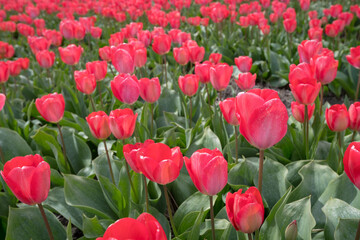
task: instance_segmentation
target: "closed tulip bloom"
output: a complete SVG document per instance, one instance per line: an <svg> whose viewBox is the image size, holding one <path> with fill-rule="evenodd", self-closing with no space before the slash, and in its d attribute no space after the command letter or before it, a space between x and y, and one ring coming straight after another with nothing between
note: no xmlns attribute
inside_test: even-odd
<svg viewBox="0 0 360 240"><path fill-rule="evenodd" d="M236 116L236 98L228 98L224 100L219 102L220 109L226 121L230 124L234 126L238 126L239 124L239 122Z"/></svg>
<svg viewBox="0 0 360 240"><path fill-rule="evenodd" d="M161 34L159 35L154 37L153 39L152 48L154 52L160 55L163 55L169 52L171 47L171 37L165 34Z"/></svg>
<svg viewBox="0 0 360 240"><path fill-rule="evenodd" d="M247 72L245 73L241 73L238 75L238 79L235 79L235 81L238 86L241 90L246 91L251 89L255 86L256 76L258 75L254 74L249 73L251 72Z"/></svg>
<svg viewBox="0 0 360 240"><path fill-rule="evenodd" d="M219 63L222 57L222 54L218 53L211 53L209 57L209 61L214 64L215 64Z"/></svg>
<svg viewBox="0 0 360 240"><path fill-rule="evenodd" d="M75 34L74 35L75 29L74 24L74 20L64 19L66 20L62 20L59 25L59 29L61 33L64 38L69 40L74 38Z"/></svg>
<svg viewBox="0 0 360 240"><path fill-rule="evenodd" d="M343 131L347 129L350 123L350 121L349 114L345 105L336 104L331 106L331 107L326 109L325 114L327 124L330 130L335 132L339 132Z"/></svg>
<svg viewBox="0 0 360 240"><path fill-rule="evenodd" d="M86 65L86 69L87 71L95 76L96 81L100 81L104 79L106 77L107 71L107 62L105 61L94 61L92 62L87 62Z"/></svg>
<svg viewBox="0 0 360 240"><path fill-rule="evenodd" d="M6 63L8 64L11 77L12 76L18 76L20 73L22 69L21 64L19 61L7 61Z"/></svg>
<svg viewBox="0 0 360 240"><path fill-rule="evenodd" d="M234 59L235 61L235 63L238 68L241 72L250 72L252 65L252 58L251 58L247 56L239 56L239 57Z"/></svg>
<svg viewBox="0 0 360 240"><path fill-rule="evenodd" d="M135 128L136 120L138 113L134 114L134 113L131 109L127 108L123 109L117 109L110 112L109 118L109 122L111 131L116 138L119 139L125 139L130 137L133 133Z"/></svg>
<svg viewBox="0 0 360 240"><path fill-rule="evenodd" d="M64 48L60 47L58 48L60 55L61 59L65 64L70 65L74 65L78 63L80 59L83 49L81 46L77 46L73 44L71 44Z"/></svg>
<svg viewBox="0 0 360 240"><path fill-rule="evenodd" d="M55 53L51 51L45 50L44 50L36 53L36 59L40 66L40 67L45 68L49 68L53 66L55 59Z"/></svg>
<svg viewBox="0 0 360 240"><path fill-rule="evenodd" d="M111 134L111 132L109 124L109 119L108 115L104 112L103 111L99 111L97 112L93 112L86 117L86 120L89 126L91 132L94 137L101 140L107 139Z"/></svg>
<svg viewBox="0 0 360 240"><path fill-rule="evenodd" d="M305 110L305 105L297 102L292 102L291 105L291 111L293 116L298 122L302 123L304 122ZM313 105L308 105L308 119L310 120L313 115L315 108L315 104L311 104Z"/></svg>
<svg viewBox="0 0 360 240"><path fill-rule="evenodd" d="M108 46L104 46L106 47L99 48L99 54L100 58L104 61L108 61L107 62L111 61L112 55L111 48Z"/></svg>
<svg viewBox="0 0 360 240"><path fill-rule="evenodd" d="M134 63L136 67L142 67L146 64L147 58L147 51L145 47L140 48L136 49L135 48L134 57Z"/></svg>
<svg viewBox="0 0 360 240"><path fill-rule="evenodd" d="M322 41L322 39L323 29L321 28L310 28L308 31L308 33L309 39L313 40Z"/></svg>
<svg viewBox="0 0 360 240"><path fill-rule="evenodd" d="M325 34L328 36L333 38L337 36L339 32L340 29L339 29L337 25L333 24L327 24L325 27Z"/></svg>
<svg viewBox="0 0 360 240"><path fill-rule="evenodd" d="M25 70L29 68L30 60L27 58L18 58L17 61L19 61L21 64L22 70Z"/></svg>
<svg viewBox="0 0 360 240"><path fill-rule="evenodd" d="M133 73L135 68L134 56L128 51L122 48L118 49L112 54L112 63L117 71L120 73Z"/></svg>
<svg viewBox="0 0 360 240"><path fill-rule="evenodd" d="M360 142L352 142L347 148L344 155L343 162L344 166L344 170L351 182L359 189L360 189L360 160L359 162L360 156Z"/></svg>
<svg viewBox="0 0 360 240"><path fill-rule="evenodd" d="M202 63L196 63L195 68L195 73L198 77L199 75L199 81L204 84L210 82L210 67L213 65L208 61L206 61Z"/></svg>
<svg viewBox="0 0 360 240"><path fill-rule="evenodd" d="M354 47L350 48L350 55L346 55L346 58L349 63L354 67L358 69L360 69L360 46L356 46L358 47Z"/></svg>
<svg viewBox="0 0 360 240"><path fill-rule="evenodd" d="M90 30L90 33L92 37L98 39L100 38L102 33L102 29L99 27L94 27L92 26Z"/></svg>
<svg viewBox="0 0 360 240"><path fill-rule="evenodd" d="M250 144L260 149L266 149L278 143L285 135L287 131L287 124L288 118L287 109L280 99L276 91L268 89L253 89L245 93L243 92L236 97L236 115L240 124L240 132Z"/></svg>
<svg viewBox="0 0 360 240"><path fill-rule="evenodd" d="M202 193L206 195L212 196L217 194L224 188L227 183L228 174L227 171L228 165L221 152L217 149L212 150L205 148L195 151L190 158L184 157L185 165L190 176L196 188Z"/></svg>
<svg viewBox="0 0 360 240"><path fill-rule="evenodd" d="M298 51L300 59L300 62L303 62L310 63L310 60L315 56L321 53L322 49L322 43L315 40L303 40L299 46L298 44Z"/></svg>
<svg viewBox="0 0 360 240"><path fill-rule="evenodd" d="M59 122L62 118L64 114L65 106L65 102L64 98L62 94L54 93L52 93L36 99L35 104L37 109L40 114L46 121L50 122L55 123Z"/></svg>
<svg viewBox="0 0 360 240"><path fill-rule="evenodd" d="M74 79L76 83L76 88L81 92L85 94L89 95L93 93L96 87L96 80L94 75L90 73L86 70L82 70L84 71L75 71L74 74Z"/></svg>
<svg viewBox="0 0 360 240"><path fill-rule="evenodd" d="M236 230L245 233L251 233L259 229L262 224L264 220L264 208L261 196L259 190L255 187L251 187L243 194L241 188L238 192L232 193L228 193L226 197L226 211L229 219L232 224Z"/></svg>
<svg viewBox="0 0 360 240"><path fill-rule="evenodd" d="M233 68L227 64L225 63L220 63L210 68L210 81L212 85L217 91L221 91L225 90L228 85L231 78L233 72Z"/></svg>
<svg viewBox="0 0 360 240"><path fill-rule="evenodd" d="M140 95L143 100L147 102L152 103L156 102L159 98L161 93L161 88L159 79L157 77L155 78L150 79L148 78L141 78L139 81Z"/></svg>
<svg viewBox="0 0 360 240"><path fill-rule="evenodd" d="M179 86L181 90L185 95L190 97L196 94L199 84L199 77L196 75L192 74L188 74L184 76L179 76L178 80Z"/></svg>
<svg viewBox="0 0 360 240"><path fill-rule="evenodd" d="M190 62L191 61L193 63L201 62L203 59L205 54L205 50L204 47L195 46L191 46L187 48L189 49Z"/></svg>
<svg viewBox="0 0 360 240"><path fill-rule="evenodd" d="M286 32L291 33L295 31L297 24L296 19L288 18L289 19L285 19L283 22L283 25Z"/></svg>
<svg viewBox="0 0 360 240"><path fill-rule="evenodd" d="M0 94L0 112L2 110L5 104L6 100L6 95L5 95L1 93Z"/></svg>
<svg viewBox="0 0 360 240"><path fill-rule="evenodd" d="M151 34L148 30L142 30L138 32L137 35L138 40L142 42L146 48L147 47L150 45L152 39Z"/></svg>
<svg viewBox="0 0 360 240"><path fill-rule="evenodd" d="M139 162L137 154L141 149L141 148L150 144L154 143L154 141L150 139L149 139L142 143L135 143L134 145L130 144L128 144L124 145L123 149L123 153L125 158L127 162L130 166L135 172L140 173L142 172L140 163Z"/></svg>
<svg viewBox="0 0 360 240"><path fill-rule="evenodd" d="M150 180L159 184L164 185L174 181L179 175L181 169L183 165L183 156L181 152L179 147L175 147L171 149L166 145L162 143L154 143L146 146L141 149L138 154L139 161L142 167L143 173Z"/></svg>
<svg viewBox="0 0 360 240"><path fill-rule="evenodd" d="M10 74L10 70L8 64L5 62L0 62L0 83L3 83L8 81Z"/></svg>
<svg viewBox="0 0 360 240"><path fill-rule="evenodd" d="M28 39L28 43L33 53L35 54L39 51L48 50L51 44L51 43L47 38L43 37L37 37L29 36Z"/></svg>
<svg viewBox="0 0 360 240"><path fill-rule="evenodd" d="M14 194L21 202L26 204L31 205L39 204L46 200L49 192L50 186L50 167L48 163L44 161L40 155L36 154L37 155L29 155L22 157L16 157L5 163L3 171L0 171L1 176Z"/></svg>
<svg viewBox="0 0 360 240"><path fill-rule="evenodd" d="M336 78L338 65L338 61L333 58L335 57L331 56L321 56L316 58L314 62L315 68L315 76L317 80L317 81L321 82L322 85L327 84L331 82Z"/></svg>
<svg viewBox="0 0 360 240"><path fill-rule="evenodd" d="M359 131L360 129L360 102L356 102L352 104L351 104L348 111L349 112L349 116L350 122L349 128L355 131Z"/></svg>
<svg viewBox="0 0 360 240"><path fill-rule="evenodd" d="M137 79L135 75L132 76L128 74L121 74L117 76L111 82L111 88L114 95L118 100L122 102L130 105L136 102L139 96L140 92L139 84Z"/></svg>
<svg viewBox="0 0 360 240"><path fill-rule="evenodd" d="M302 104L308 105L313 103L318 95L321 87L321 83L316 80L314 76L314 72L313 71L312 66L306 63L301 63L297 66L293 64L290 67L289 80L290 84L289 86L293 94L296 101Z"/></svg>
<svg viewBox="0 0 360 240"><path fill-rule="evenodd" d="M174 58L178 64L179 63L181 65L185 65L189 62L190 54L188 48L184 47L179 47L181 48L174 48L173 51Z"/></svg>

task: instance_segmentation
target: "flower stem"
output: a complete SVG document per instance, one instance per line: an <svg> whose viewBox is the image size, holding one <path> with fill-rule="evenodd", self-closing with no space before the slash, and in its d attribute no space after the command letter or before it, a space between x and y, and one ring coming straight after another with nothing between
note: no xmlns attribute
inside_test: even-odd
<svg viewBox="0 0 360 240"><path fill-rule="evenodd" d="M352 142L356 139L355 138L357 132L358 131L354 130L352 136L351 142Z"/></svg>
<svg viewBox="0 0 360 240"><path fill-rule="evenodd" d="M168 190L166 186L167 185L163 185L164 189L164 193L167 205L169 217L171 226L173 230L173 232L176 238L178 235L178 234L176 230L175 225L173 221L172 211L171 209L170 202L168 194Z"/></svg>
<svg viewBox="0 0 360 240"><path fill-rule="evenodd" d="M6 96L6 88L5 83L6 82L2 83L2 90L4 95Z"/></svg>
<svg viewBox="0 0 360 240"><path fill-rule="evenodd" d="M251 240L252 240L252 233L248 233L248 239Z"/></svg>
<svg viewBox="0 0 360 240"><path fill-rule="evenodd" d="M238 137L237 130L237 126L234 126L235 136L235 163L238 163Z"/></svg>
<svg viewBox="0 0 360 240"><path fill-rule="evenodd" d="M63 136L60 125L59 124L58 122L57 125L61 141L62 145L63 154L64 158L66 164L70 167L70 165L67 159L66 152L65 142L64 141Z"/></svg>
<svg viewBox="0 0 360 240"><path fill-rule="evenodd" d="M360 238L360 220L359 222L358 229L357 230L355 240L359 240Z"/></svg>
<svg viewBox="0 0 360 240"><path fill-rule="evenodd" d="M167 76L166 61L166 55L163 55L163 59L164 73L164 77L167 88L168 86L167 80Z"/></svg>
<svg viewBox="0 0 360 240"><path fill-rule="evenodd" d="M97 86L98 84L98 90L100 99L101 109L104 110L102 97L101 86L101 82L98 82Z"/></svg>
<svg viewBox="0 0 360 240"><path fill-rule="evenodd" d="M209 196L210 202L210 211L211 219L212 235L212 239L215 240L216 240L215 231L214 217L213 202L213 196Z"/></svg>
<svg viewBox="0 0 360 240"><path fill-rule="evenodd" d="M261 194L262 186L263 170L264 153L264 150L262 149L260 149L259 158L259 168L258 185L258 189Z"/></svg>
<svg viewBox="0 0 360 240"><path fill-rule="evenodd" d="M304 116L304 125L305 133L304 137L305 143L304 141L305 147L305 154L307 160L308 158L308 148L309 148L308 144L309 126L308 111L308 107L309 106L305 105Z"/></svg>
<svg viewBox="0 0 360 240"><path fill-rule="evenodd" d="M94 113L96 110L96 109L93 99L91 95L88 95L92 106Z"/></svg>
<svg viewBox="0 0 360 240"><path fill-rule="evenodd" d="M360 73L359 71L359 76L357 84L356 92L354 101L357 101L359 92L360 84Z"/></svg>
<svg viewBox="0 0 360 240"><path fill-rule="evenodd" d="M110 159L107 147L106 142L104 139L103 141L106 153L108 163L111 177L113 184L116 185L115 182L115 181L112 168Z"/></svg>
<svg viewBox="0 0 360 240"><path fill-rule="evenodd" d="M153 126L154 116L153 107L153 103L150 103L150 107L151 117L151 139L153 136Z"/></svg>
<svg viewBox="0 0 360 240"><path fill-rule="evenodd" d="M145 192L146 209L146 212L149 212L149 203L148 190L147 183L145 175L143 175L144 186Z"/></svg>
<svg viewBox="0 0 360 240"><path fill-rule="evenodd" d="M338 138L339 151L338 166L337 172L340 174L342 171L342 160L343 156L342 151L343 141L343 137L342 132L338 132L337 134Z"/></svg>
<svg viewBox="0 0 360 240"><path fill-rule="evenodd" d="M211 109L210 105L211 107L210 97L208 84L206 82L206 90L208 97L208 104L211 111Z"/></svg>
<svg viewBox="0 0 360 240"><path fill-rule="evenodd" d="M189 126L191 129L192 121L192 100L190 96L189 98Z"/></svg>
<svg viewBox="0 0 360 240"><path fill-rule="evenodd" d="M130 185L136 199L137 199L137 195L135 189L131 178L129 166L126 160L125 159L125 164L128 177ZM123 138L123 145L125 145L125 141Z"/></svg>
<svg viewBox="0 0 360 240"><path fill-rule="evenodd" d="M40 204L42 203L38 204L38 206L42 216L45 223L46 228L49 236L50 240L54 240L54 239L49 223L44 210L42 204Z"/></svg>
<svg viewBox="0 0 360 240"><path fill-rule="evenodd" d="M322 111L323 99L323 93L324 87L325 86L321 85L320 100L320 110L319 115L321 116L322 115Z"/></svg>

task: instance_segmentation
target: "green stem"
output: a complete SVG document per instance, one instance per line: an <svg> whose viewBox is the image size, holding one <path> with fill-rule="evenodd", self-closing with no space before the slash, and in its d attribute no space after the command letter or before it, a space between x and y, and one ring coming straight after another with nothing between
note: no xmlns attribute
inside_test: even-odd
<svg viewBox="0 0 360 240"><path fill-rule="evenodd" d="M103 140L104 146L106 153L108 163L111 177L113 184L116 186L114 177L112 168L110 159L107 147L106 142L107 141Z"/></svg>
<svg viewBox="0 0 360 240"><path fill-rule="evenodd" d="M324 87L325 86L321 85L320 98L320 110L319 114L321 117L322 113L323 99L323 93Z"/></svg>
<svg viewBox="0 0 360 240"><path fill-rule="evenodd" d="M116 75L112 67L111 68L111 64L109 67L112 74L114 77Z"/></svg>
<svg viewBox="0 0 360 240"><path fill-rule="evenodd" d="M192 100L190 96L189 98L189 126L191 129L192 121Z"/></svg>
<svg viewBox="0 0 360 240"><path fill-rule="evenodd" d="M206 85L206 90L208 98L208 104L211 111L211 109L210 105L211 107L210 97L209 90L207 82L205 85Z"/></svg>
<svg viewBox="0 0 360 240"><path fill-rule="evenodd" d="M91 95L88 95L93 109L93 112L97 111L96 110L96 109L93 99Z"/></svg>
<svg viewBox="0 0 360 240"><path fill-rule="evenodd" d="M357 230L355 240L359 240L360 238L360 220L359 222L358 229Z"/></svg>
<svg viewBox="0 0 360 240"><path fill-rule="evenodd" d="M153 126L154 116L153 107L153 103L150 103L150 107L151 117L151 137L153 137Z"/></svg>
<svg viewBox="0 0 360 240"><path fill-rule="evenodd" d="M235 136L235 163L238 163L238 137L237 130L237 126L234 126Z"/></svg>
<svg viewBox="0 0 360 240"><path fill-rule="evenodd" d="M102 98L101 85L101 81L99 81L97 85L98 85L98 91L100 99L101 109L104 110L103 102Z"/></svg>
<svg viewBox="0 0 360 240"><path fill-rule="evenodd" d="M147 181L145 175L143 175L144 186L145 192L146 209L146 212L149 212L149 201L148 192Z"/></svg>
<svg viewBox="0 0 360 240"><path fill-rule="evenodd" d="M1 146L0 148L0 157L3 164L7 163L6 162L5 157L3 153Z"/></svg>
<svg viewBox="0 0 360 240"><path fill-rule="evenodd" d="M338 132L337 134L338 138L339 154L338 161L338 167L337 172L340 174L342 171L342 160L343 156L342 151L343 141L343 137L342 132Z"/></svg>
<svg viewBox="0 0 360 240"><path fill-rule="evenodd" d="M263 168L264 154L264 150L262 149L260 149L259 158L259 168L258 185L258 189L261 195L262 188L262 184L263 172Z"/></svg>
<svg viewBox="0 0 360 240"><path fill-rule="evenodd" d="M304 116L304 120L305 134L304 139L305 137L305 151L306 159L308 159L308 148L309 150L308 142L309 128L308 130L309 126L308 111L308 107L309 106L305 105Z"/></svg>
<svg viewBox="0 0 360 240"><path fill-rule="evenodd" d="M3 82L2 85L2 90L4 95L6 96L6 89L5 82Z"/></svg>
<svg viewBox="0 0 360 240"><path fill-rule="evenodd" d="M176 230L175 225L173 221L172 211L171 209L170 200L168 194L168 190L166 186L167 185L163 185L164 189L164 193L167 205L169 217L171 226L173 230L173 232L176 238L178 235L178 234Z"/></svg>
<svg viewBox="0 0 360 240"><path fill-rule="evenodd" d="M38 205L39 209L41 213L43 219L45 223L46 228L49 236L50 240L54 240L54 239L49 223L47 218L43 207L41 203L39 204Z"/></svg>
<svg viewBox="0 0 360 240"><path fill-rule="evenodd" d="M357 85L355 97L354 101L357 101L359 92L360 84L360 71L359 74Z"/></svg>
<svg viewBox="0 0 360 240"><path fill-rule="evenodd" d="M215 231L214 215L213 204L213 196L209 196L210 202L210 213L211 219L212 235L212 239L215 240L216 240Z"/></svg>
<svg viewBox="0 0 360 240"><path fill-rule="evenodd" d="M166 62L166 56L164 53L163 57L163 61L164 71L164 75L166 86L168 87L167 79L167 75Z"/></svg>
<svg viewBox="0 0 360 240"><path fill-rule="evenodd" d="M248 233L248 239L251 240L252 240L252 233Z"/></svg>
<svg viewBox="0 0 360 240"><path fill-rule="evenodd" d="M61 141L62 145L63 154L64 158L66 164L70 167L70 165L67 159L66 153L66 149L64 141L63 136L60 125L59 124L58 122L57 125Z"/></svg>
<svg viewBox="0 0 360 240"><path fill-rule="evenodd" d="M137 196L133 183L131 178L129 166L126 160L125 159L125 164L128 177L130 185L136 199L138 199ZM123 138L123 145L125 145L125 141Z"/></svg>
<svg viewBox="0 0 360 240"><path fill-rule="evenodd" d="M358 131L354 130L352 136L351 142L352 142L356 139L355 138L357 132Z"/></svg>

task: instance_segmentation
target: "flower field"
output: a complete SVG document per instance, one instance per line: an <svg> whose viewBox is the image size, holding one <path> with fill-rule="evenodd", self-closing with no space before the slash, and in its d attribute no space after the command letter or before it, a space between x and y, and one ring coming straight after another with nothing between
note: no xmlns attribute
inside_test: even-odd
<svg viewBox="0 0 360 240"><path fill-rule="evenodd" d="M0 1L0 193L0 239L11 240L27 239L136 240L211 240L310 240L360 240L360 98L360 1L298 0L152 0L33 0Z"/></svg>

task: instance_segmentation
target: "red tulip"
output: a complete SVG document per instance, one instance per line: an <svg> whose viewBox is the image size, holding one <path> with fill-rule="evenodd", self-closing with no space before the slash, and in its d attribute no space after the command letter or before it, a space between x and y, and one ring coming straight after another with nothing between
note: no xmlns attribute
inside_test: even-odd
<svg viewBox="0 0 360 240"><path fill-rule="evenodd" d="M138 154L138 158L140 163L142 167L143 174L149 179L154 182L164 185L174 181L179 175L181 169L183 165L183 157L179 147L175 147L171 149L166 145L162 143L154 143L146 146L141 149Z"/></svg>
<svg viewBox="0 0 360 240"><path fill-rule="evenodd" d="M94 38L99 39L101 37L102 33L102 29L99 27L91 27L90 32L91 36Z"/></svg>
<svg viewBox="0 0 360 240"><path fill-rule="evenodd" d="M10 70L8 64L5 62L0 62L0 83L2 83L7 82L10 75Z"/></svg>
<svg viewBox="0 0 360 240"><path fill-rule="evenodd" d="M334 24L327 24L325 27L325 34L330 37L332 37L332 38L337 36L339 34L339 30L340 30L338 26Z"/></svg>
<svg viewBox="0 0 360 240"><path fill-rule="evenodd" d="M284 137L287 131L287 126L288 116L286 107L281 101L276 91L268 89L253 89L245 93L240 93L236 98L236 115L240 124L240 132L250 144L260 149L266 149L274 145Z"/></svg>
<svg viewBox="0 0 360 240"><path fill-rule="evenodd" d="M134 114L132 110L128 108L124 109L117 109L110 112L109 118L109 122L111 131L116 138L119 139L125 139L130 137L133 133L135 128L136 120L138 113Z"/></svg>
<svg viewBox="0 0 360 240"><path fill-rule="evenodd" d="M202 63L196 63L195 66L195 73L198 77L199 75L199 81L205 84L209 82L210 82L210 67L213 65L208 61L206 61Z"/></svg>
<svg viewBox="0 0 360 240"><path fill-rule="evenodd" d="M359 131L360 129L360 102L356 102L352 104L351 104L349 108L349 115L350 123L349 128L355 131Z"/></svg>
<svg viewBox="0 0 360 240"><path fill-rule="evenodd" d="M194 184L199 191L204 194L211 196L215 195L223 189L227 183L227 179L228 175L227 171L228 165L221 152L217 149L212 150L204 148L199 150L198 150L192 154L191 158L184 157L185 164L188 172Z"/></svg>
<svg viewBox="0 0 360 240"><path fill-rule="evenodd" d="M106 47L99 48L99 55L101 59L108 62L111 61L112 55L111 48L108 46L104 46Z"/></svg>
<svg viewBox="0 0 360 240"><path fill-rule="evenodd" d="M47 38L41 37L29 36L28 39L28 43L33 53L35 54L39 51L48 50L51 44L51 43Z"/></svg>
<svg viewBox="0 0 360 240"><path fill-rule="evenodd" d="M181 65L185 65L189 62L190 56L190 54L188 48L184 47L179 47L181 48L174 48L173 51L174 58L178 64L179 63Z"/></svg>
<svg viewBox="0 0 360 240"><path fill-rule="evenodd" d="M6 63L8 64L10 73L11 76L15 76L19 75L22 69L21 64L19 61L7 61Z"/></svg>
<svg viewBox="0 0 360 240"><path fill-rule="evenodd" d="M232 67L225 63L220 63L216 65L211 67L210 68L210 81L212 85L217 91L221 91L225 90L228 85L231 78L233 72L233 68Z"/></svg>
<svg viewBox="0 0 360 240"><path fill-rule="evenodd" d="M147 102L152 103L156 102L159 98L161 93L161 88L160 83L158 77L150 79L146 78L141 78L139 81L139 83L140 95L143 100Z"/></svg>
<svg viewBox="0 0 360 240"><path fill-rule="evenodd" d="M189 46L187 47L189 51L190 61L193 63L197 63L202 61L204 57L205 53L205 51L204 47L194 46Z"/></svg>
<svg viewBox="0 0 360 240"><path fill-rule="evenodd" d="M339 14L339 19L343 20L344 21L346 26L350 25L352 21L353 17L353 14L348 12L343 12Z"/></svg>
<svg viewBox="0 0 360 240"><path fill-rule="evenodd" d="M90 73L86 70L82 70L84 71L74 71L74 79L76 83L76 87L79 91L88 95L92 94L94 91L96 87L96 80L94 75Z"/></svg>
<svg viewBox="0 0 360 240"><path fill-rule="evenodd" d="M302 123L304 122L305 112L305 105L297 102L292 102L291 105L291 111L293 116L298 122ZM311 104L313 105L308 105L308 119L312 119L311 118L313 115L315 108L315 104Z"/></svg>
<svg viewBox="0 0 360 240"><path fill-rule="evenodd" d="M311 59L315 56L321 53L322 49L322 43L315 40L303 40L299 46L298 44L298 51L300 59L300 62L305 62L309 64Z"/></svg>
<svg viewBox="0 0 360 240"><path fill-rule="evenodd" d="M315 11L310 11L309 10L308 15L311 20L313 19L317 19L318 18L318 14L317 11L313 10Z"/></svg>
<svg viewBox="0 0 360 240"><path fill-rule="evenodd" d="M19 61L21 64L22 70L25 70L29 68L30 60L27 58L18 58L17 61Z"/></svg>
<svg viewBox="0 0 360 240"><path fill-rule="evenodd" d="M122 102L130 105L136 102L139 96L140 92L139 84L137 79L135 75L123 74L121 74L117 76L111 82L111 88L114 95L118 100Z"/></svg>
<svg viewBox="0 0 360 240"><path fill-rule="evenodd" d="M73 44L71 44L64 48L60 47L58 48L60 55L62 61L66 64L70 65L74 65L78 63L80 59L83 49L81 46L77 46Z"/></svg>
<svg viewBox="0 0 360 240"><path fill-rule="evenodd" d="M215 64L219 63L222 57L222 54L218 53L211 53L209 57L209 61L214 64Z"/></svg>
<svg viewBox="0 0 360 240"><path fill-rule="evenodd" d="M309 9L310 5L310 0L300 0L300 4L301 8L303 11L307 11Z"/></svg>
<svg viewBox="0 0 360 240"><path fill-rule="evenodd" d="M107 139L111 134L111 132L109 124L109 119L108 115L104 112L103 111L99 111L97 112L93 112L86 117L86 120L89 126L91 132L94 137L101 140Z"/></svg>
<svg viewBox="0 0 360 240"><path fill-rule="evenodd" d="M44 161L40 155L36 154L37 155L29 155L22 157L16 157L5 163L3 171L0 171L2 177L17 198L22 202L26 204L31 205L39 204L46 200L49 192L50 186L50 167L48 163Z"/></svg>
<svg viewBox="0 0 360 240"><path fill-rule="evenodd" d="M5 104L6 100L6 95L5 95L1 93L0 94L0 112L2 110Z"/></svg>
<svg viewBox="0 0 360 240"><path fill-rule="evenodd" d="M40 67L45 68L49 68L53 66L55 59L55 53L51 51L45 50L41 51L38 51L36 54L36 59L40 66Z"/></svg>
<svg viewBox="0 0 360 240"><path fill-rule="evenodd" d="M323 84L327 84L331 82L336 78L338 65L338 61L333 58L335 57L331 56L319 56L321 57L316 57L314 62L315 70L315 76L317 80Z"/></svg>
<svg viewBox="0 0 360 240"><path fill-rule="evenodd" d="M134 50L134 63L136 67L141 67L145 65L147 60L147 51L145 45L141 42L137 40L134 40L129 43L133 48Z"/></svg>
<svg viewBox="0 0 360 240"><path fill-rule="evenodd" d="M87 62L86 65L86 69L87 71L95 76L96 81L100 81L104 79L106 77L107 71L107 62L105 61L94 61L92 62Z"/></svg>
<svg viewBox="0 0 360 240"><path fill-rule="evenodd" d="M261 196L259 190L255 187L250 187L246 192L242 194L242 188L237 192L233 193L233 194L229 192L226 197L226 211L229 219L232 224L236 230L246 233L251 233L259 229L262 224L264 220L264 208Z"/></svg>
<svg viewBox="0 0 360 240"><path fill-rule="evenodd" d="M130 240L128 239L135 240L166 240L167 238L165 233L162 227L158 221L154 217L148 213L142 213L136 220L131 218L123 218L110 225L105 232L103 236L96 239L97 240Z"/></svg>
<svg viewBox="0 0 360 240"><path fill-rule="evenodd" d="M359 189L360 189L360 175L359 177L360 169L359 162L360 155L360 151L359 153L360 147L360 142L352 142L347 148L344 155L343 162L344 166L344 170L347 175L352 183Z"/></svg>
<svg viewBox="0 0 360 240"><path fill-rule="evenodd" d="M347 129L350 123L350 121L349 114L345 105L336 104L331 106L331 107L326 109L325 114L327 124L330 130L335 132L339 132L343 131Z"/></svg>
<svg viewBox="0 0 360 240"><path fill-rule="evenodd" d="M150 144L154 143L154 141L150 139L149 139L142 143L135 143L134 145L130 144L128 144L124 145L123 149L123 153L126 160L128 164L129 164L133 171L140 173L142 172L140 163L139 162L137 155L141 148Z"/></svg>
<svg viewBox="0 0 360 240"><path fill-rule="evenodd" d="M188 74L184 76L179 76L178 80L179 86L181 90L185 95L190 97L196 94L199 84L199 77L196 75L192 74Z"/></svg>
<svg viewBox="0 0 360 240"><path fill-rule="evenodd" d="M130 54L132 53L123 48L119 48L113 53L111 59L112 59L112 63L117 71L120 73L133 73L135 68L134 55Z"/></svg>
<svg viewBox="0 0 360 240"><path fill-rule="evenodd" d="M258 75L254 74L249 73L251 72L247 72L245 73L241 73L238 75L238 79L235 79L235 81L238 86L241 90L246 91L251 89L255 86L256 76Z"/></svg>
<svg viewBox="0 0 360 240"><path fill-rule="evenodd" d="M283 25L286 32L291 33L295 31L297 24L296 19L288 18L289 19L285 19L283 22Z"/></svg>
<svg viewBox="0 0 360 240"><path fill-rule="evenodd" d="M75 29L74 24L74 20L67 19L60 21L59 29L62 35L65 39L69 40L73 39L75 34L74 33Z"/></svg>
<svg viewBox="0 0 360 240"><path fill-rule="evenodd" d="M13 46L5 42L0 41L0 56L1 60L3 58L11 58L14 54L14 50Z"/></svg>
<svg viewBox="0 0 360 240"><path fill-rule="evenodd" d="M47 29L43 31L43 36L50 41L51 45L58 46L60 46L62 42L62 37L61 33L55 30L49 30Z"/></svg>
<svg viewBox="0 0 360 240"><path fill-rule="evenodd" d="M144 31L142 30L138 32L137 35L138 40L142 42L146 48L147 47L150 45L152 39L151 37L151 33L147 30Z"/></svg>
<svg viewBox="0 0 360 240"><path fill-rule="evenodd" d="M321 83L316 80L314 76L314 72L313 71L312 66L306 63L301 63L297 66L293 64L290 67L289 80L290 84L289 86L293 94L296 101L302 104L308 105L313 103L318 95L321 87Z"/></svg>
<svg viewBox="0 0 360 240"><path fill-rule="evenodd" d="M321 28L310 28L308 31L308 35L310 40L313 40L322 41L322 39L323 29Z"/></svg>
<svg viewBox="0 0 360 240"><path fill-rule="evenodd" d="M62 118L64 114L65 106L65 102L64 98L62 94L54 93L53 94L49 94L42 97L36 99L35 104L37 109L40 114L46 121L50 122L55 123L59 122Z"/></svg>
<svg viewBox="0 0 360 240"><path fill-rule="evenodd" d="M251 58L247 56L239 56L239 57L234 59L235 61L235 63L238 68L241 72L250 72L252 65L252 58Z"/></svg>
<svg viewBox="0 0 360 240"><path fill-rule="evenodd" d="M219 102L220 109L226 121L230 124L234 126L238 126L239 124L239 122L236 116L236 98L228 98L224 100Z"/></svg>
<svg viewBox="0 0 360 240"><path fill-rule="evenodd" d="M350 48L350 55L346 55L346 58L349 63L354 67L358 69L360 69L360 46L356 46L358 47L354 47Z"/></svg>
<svg viewBox="0 0 360 240"><path fill-rule="evenodd" d="M169 36L165 34L161 34L159 35L154 37L153 40L152 48L154 52L160 55L163 55L169 52L171 47L171 40L170 36Z"/></svg>
<svg viewBox="0 0 360 240"><path fill-rule="evenodd" d="M22 23L18 23L16 26L17 29L20 34L26 37L30 36L34 36L35 35L35 31L34 28L26 24Z"/></svg>

